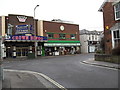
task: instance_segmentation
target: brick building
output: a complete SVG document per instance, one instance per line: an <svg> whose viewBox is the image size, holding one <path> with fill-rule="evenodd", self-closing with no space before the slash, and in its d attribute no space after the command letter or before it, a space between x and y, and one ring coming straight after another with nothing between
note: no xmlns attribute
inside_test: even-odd
<svg viewBox="0 0 120 90"><path fill-rule="evenodd" d="M45 41L47 41L47 37L42 36L38 36L36 30L37 30L36 26L37 28L37 20L36 20L32 17L31 16L19 15L14 14L10 14L7 16L1 16L2 24L0 25L1 29L0 31L1 31L0 33L3 37L4 41L3 39L2 49L3 55L2 57L4 58L5 57L9 57L7 58L12 57L14 58L19 57L25 57L31 54L31 55L36 54L37 56L42 55L44 56L44 52L42 52L40 51L44 48L42 48Z"/></svg>
<svg viewBox="0 0 120 90"><path fill-rule="evenodd" d="M120 0L114 0L116 1L110 0L105 0L101 6L99 10L99 11L103 12L104 27L104 31L105 43L105 52L106 54L110 54L112 53L112 49L116 47L117 47L120 42Z"/></svg>
<svg viewBox="0 0 120 90"><path fill-rule="evenodd" d="M38 21L38 31L39 29L38 34L41 36L46 36L48 37L48 41L45 43L44 43L46 55L59 55L72 54L76 53L80 51L80 46L79 31L79 25L75 24L73 24L66 22L68 23L58 20L54 21Z"/></svg>

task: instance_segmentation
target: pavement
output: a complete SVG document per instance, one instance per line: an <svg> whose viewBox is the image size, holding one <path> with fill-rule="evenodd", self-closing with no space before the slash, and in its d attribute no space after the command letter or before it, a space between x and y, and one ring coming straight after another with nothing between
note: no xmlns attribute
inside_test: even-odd
<svg viewBox="0 0 120 90"><path fill-rule="evenodd" d="M28 89L32 90L30 89L34 90L38 89L38 90L42 89L43 90L66 90L65 88L56 82L45 75L44 74L35 72L29 71L16 70L4 69L4 79L2 83L2 90L10 89L10 90L14 89L18 89L22 90L20 89L24 90Z"/></svg>
<svg viewBox="0 0 120 90"><path fill-rule="evenodd" d="M99 61L95 61L93 57L92 59L86 60L81 62L83 63L93 65L105 67L117 69L120 69L120 64L111 63L107 62Z"/></svg>

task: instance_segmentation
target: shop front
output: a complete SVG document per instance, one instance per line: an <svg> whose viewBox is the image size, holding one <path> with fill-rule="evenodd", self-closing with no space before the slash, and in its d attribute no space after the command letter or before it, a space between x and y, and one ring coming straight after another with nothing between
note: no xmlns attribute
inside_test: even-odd
<svg viewBox="0 0 120 90"><path fill-rule="evenodd" d="M19 58L24 57L28 57L30 53L31 54L34 54L35 57L35 53L37 56L42 56L44 52L41 51L43 51L42 48L44 48L43 43L47 41L47 37L41 36L30 36L16 35L11 35L13 36L9 36L9 38L6 38L4 42L5 46L5 53L7 58L11 57L16 58L17 56L17 58L21 57ZM34 44L37 43L37 46ZM35 51L36 48L36 52Z"/></svg>
<svg viewBox="0 0 120 90"><path fill-rule="evenodd" d="M56 55L54 56L59 55L63 55L76 54L78 53L79 55L80 51L80 41L49 41L46 43L44 43L45 49L45 53L46 51L45 55L48 56L53 56Z"/></svg>

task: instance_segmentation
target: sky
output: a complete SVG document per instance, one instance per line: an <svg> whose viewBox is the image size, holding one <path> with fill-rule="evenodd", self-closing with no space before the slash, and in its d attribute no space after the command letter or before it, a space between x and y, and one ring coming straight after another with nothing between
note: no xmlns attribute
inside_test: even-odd
<svg viewBox="0 0 120 90"><path fill-rule="evenodd" d="M69 21L71 21L76 24L79 24L79 29L82 30L82 29L93 30L103 31L103 16L102 12L98 12L98 10L102 4L104 0L0 0L0 16L5 15L3 16L7 16L9 14L17 14L30 16L34 16L34 9L36 5L38 5L40 6L36 8L35 13L36 16L35 17L36 19L50 21L54 19L59 19Z"/></svg>

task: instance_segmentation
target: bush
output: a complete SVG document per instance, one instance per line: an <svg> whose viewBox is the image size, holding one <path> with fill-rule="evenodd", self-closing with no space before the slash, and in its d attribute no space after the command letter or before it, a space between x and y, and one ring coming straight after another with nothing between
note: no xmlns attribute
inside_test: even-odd
<svg viewBox="0 0 120 90"><path fill-rule="evenodd" d="M101 61L113 63L120 64L120 56L116 55L112 55L100 54L95 54L95 61Z"/></svg>
<svg viewBox="0 0 120 90"><path fill-rule="evenodd" d="M112 55L120 55L120 45L119 43L118 47L114 48L112 51Z"/></svg>
<svg viewBox="0 0 120 90"><path fill-rule="evenodd" d="M96 53L99 54L104 54L104 51L102 50L97 50Z"/></svg>

